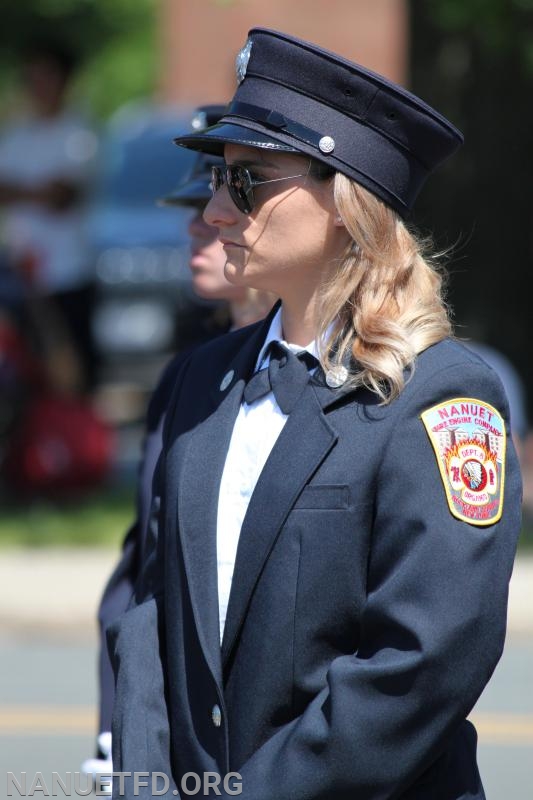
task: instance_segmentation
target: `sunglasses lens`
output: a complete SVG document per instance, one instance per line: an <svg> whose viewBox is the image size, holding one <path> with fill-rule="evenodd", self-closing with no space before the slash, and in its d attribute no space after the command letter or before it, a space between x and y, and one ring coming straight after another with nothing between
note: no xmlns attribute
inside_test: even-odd
<svg viewBox="0 0 533 800"><path fill-rule="evenodd" d="M247 169L238 165L231 165L224 168L217 166L211 166L211 190L214 195L226 182L230 197L238 209L244 213L250 213L253 207L254 202L253 193L253 188L250 175Z"/></svg>
<svg viewBox="0 0 533 800"><path fill-rule="evenodd" d="M223 173L222 169L218 166L211 166L211 190L214 195L219 189L220 189L224 182Z"/></svg>
<svg viewBox="0 0 533 800"><path fill-rule="evenodd" d="M226 167L226 175L229 193L231 198L239 210L245 213L250 213L253 207L253 189L250 175L247 169L239 165L231 165Z"/></svg>

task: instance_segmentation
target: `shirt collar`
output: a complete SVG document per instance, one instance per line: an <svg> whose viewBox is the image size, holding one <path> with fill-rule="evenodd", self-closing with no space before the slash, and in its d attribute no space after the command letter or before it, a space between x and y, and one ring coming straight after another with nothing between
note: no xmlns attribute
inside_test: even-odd
<svg viewBox="0 0 533 800"><path fill-rule="evenodd" d="M283 345L296 353L301 352L305 350L318 359L319 356L317 344L315 340L312 341L305 346L297 345L286 342L283 338L281 315L281 305L272 319L272 320L263 345L260 351L255 368L256 371L267 366L269 361L269 358L266 352L271 342L278 341Z"/></svg>

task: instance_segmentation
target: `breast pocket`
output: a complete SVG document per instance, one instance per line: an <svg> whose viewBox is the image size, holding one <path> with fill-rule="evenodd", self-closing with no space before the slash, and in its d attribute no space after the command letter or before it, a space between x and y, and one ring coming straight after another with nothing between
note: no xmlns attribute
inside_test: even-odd
<svg viewBox="0 0 533 800"><path fill-rule="evenodd" d="M303 510L344 510L349 508L351 504L350 487L346 485L323 484L321 485L309 485L304 488L293 507L294 510L302 509Z"/></svg>

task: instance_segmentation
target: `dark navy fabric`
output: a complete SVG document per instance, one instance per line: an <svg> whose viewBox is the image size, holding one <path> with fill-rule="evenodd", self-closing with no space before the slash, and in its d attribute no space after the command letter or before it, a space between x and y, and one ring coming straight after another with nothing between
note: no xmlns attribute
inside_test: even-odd
<svg viewBox="0 0 533 800"><path fill-rule="evenodd" d="M156 478L156 493L160 500L159 525L132 608L113 626L110 642L117 675L117 698L113 725L114 769L124 771L161 771L174 778L165 797L175 797L185 773L236 770L242 775L242 800L386 800L451 800L484 798L476 762L476 735L467 717L499 660L504 642L508 588L520 523L521 485L516 456L508 436L503 515L498 523L482 528L459 520L450 513L436 458L419 414L438 403L457 397L475 397L498 408L508 425L508 405L498 376L474 354L450 339L434 345L418 356L415 371L398 399L383 407L369 390L327 387L319 370L307 385L272 450L252 496L241 531L222 645L219 639L216 536L218 491L227 449L243 394L268 328L268 321L201 346L182 367L165 424L163 453ZM213 706L221 710L221 726L213 724ZM134 798L133 785L126 780L126 798ZM220 784L221 798L231 797ZM223 379L232 370L230 386Z"/></svg>
<svg viewBox="0 0 533 800"><path fill-rule="evenodd" d="M305 350L296 353L283 345L278 341L272 341L268 347L269 361L268 365L256 372L245 386L243 396L245 402L251 404L272 391L279 407L284 414L290 414L297 402L305 386L310 378L310 370L316 369L319 360L309 352Z"/></svg>
<svg viewBox="0 0 533 800"><path fill-rule="evenodd" d="M151 536L150 529L154 524L155 509L152 500L152 485L155 468L162 448L162 432L165 414L180 369L190 355L190 349L175 356L166 366L150 399L146 416L145 432L136 485L136 516L125 537L118 562L105 587L98 610L98 617L100 644L98 669L99 681L99 732L110 731L115 691L115 681L106 640L106 630L128 607L132 598L134 588L139 581L142 565L146 559L147 541ZM228 331L228 316L223 314L220 320L212 320L203 333L206 340Z"/></svg>
<svg viewBox="0 0 533 800"><path fill-rule="evenodd" d="M232 102L218 123L209 129L180 136L174 140L179 145L221 156L226 142L230 142L276 150L295 150L319 160L360 183L404 216L410 211L423 184L430 173L458 149L463 140L462 134L449 121L419 98L383 77L320 47L276 31L255 27L249 33L242 73L244 77L238 86Z"/></svg>
<svg viewBox="0 0 533 800"><path fill-rule="evenodd" d="M99 681L100 695L99 718L99 732L110 731L114 698L114 678L106 641L106 630L128 607L139 576L140 568L145 556L145 547L150 520L153 473L162 448L162 431L165 411L181 364L185 356L180 355L174 358L167 366L153 394L148 407L142 457L139 465L136 489L136 517L124 540L119 560L105 587L99 606L98 617L100 641L99 660Z"/></svg>

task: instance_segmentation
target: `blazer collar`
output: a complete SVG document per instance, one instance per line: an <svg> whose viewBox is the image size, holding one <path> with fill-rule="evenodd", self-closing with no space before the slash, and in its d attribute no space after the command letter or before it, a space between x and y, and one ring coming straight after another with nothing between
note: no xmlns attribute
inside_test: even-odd
<svg viewBox="0 0 533 800"><path fill-rule="evenodd" d="M201 646L215 680L222 686L218 601L216 531L219 485L234 424L240 407L244 385L253 372L258 354L275 309L265 320L251 327L249 334L231 358L216 366L215 375L207 377L207 403L200 422L182 435L181 446L171 450L167 462L167 491L172 492L178 487L175 518L168 522L172 527L177 524L194 619Z"/></svg>

